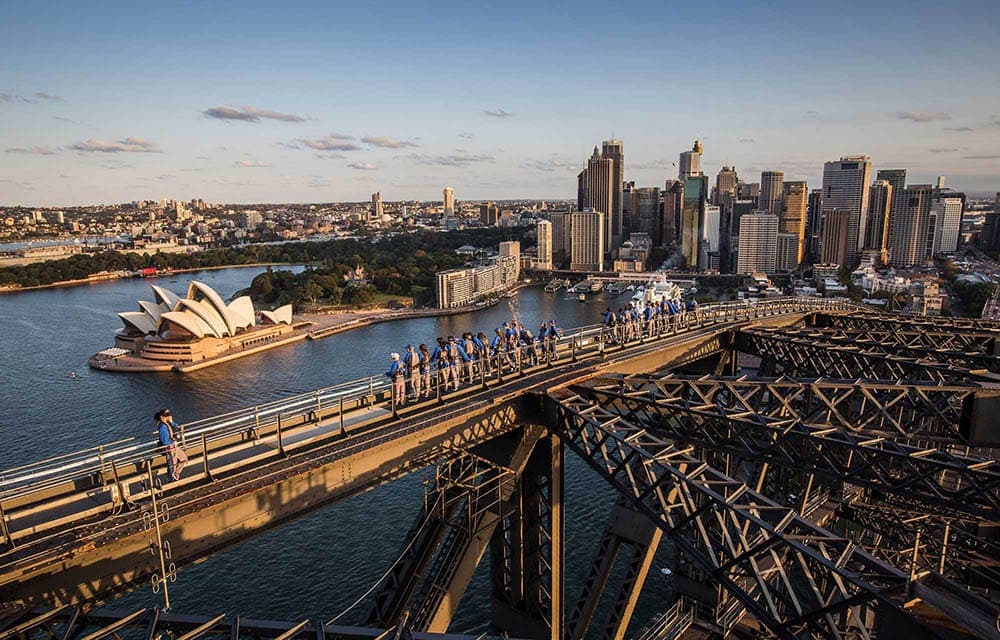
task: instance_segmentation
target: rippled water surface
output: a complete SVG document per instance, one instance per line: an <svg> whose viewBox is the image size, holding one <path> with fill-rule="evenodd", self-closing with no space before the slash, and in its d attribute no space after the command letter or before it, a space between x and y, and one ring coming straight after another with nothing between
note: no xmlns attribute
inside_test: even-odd
<svg viewBox="0 0 1000 640"><path fill-rule="evenodd" d="M127 437L145 437L152 429L151 412L167 405L181 422L198 419L359 377L382 374L389 352L467 330L489 332L513 316L535 328L540 320L556 319L563 328L595 323L609 300L600 295L583 303L562 293L548 294L537 288L522 289L515 297L492 308L458 316L406 320L376 325L316 341L306 341L189 374L120 374L91 370L86 361L92 354L113 344L112 334L120 325L116 312L137 309L136 300L153 298L148 286L158 284L183 294L190 279L206 282L226 298L246 286L261 268L236 268L145 280L118 281L83 287L0 295L0 468ZM421 504L423 474L417 473L339 504L314 512L216 555L197 565L183 568L171 591L174 610L186 613L229 612L251 617L328 619L340 613L366 591L395 559ZM615 497L609 486L572 453L566 452L566 601L574 603ZM450 630L458 632L484 631L489 619L489 554L482 562ZM667 584L657 569L669 561L663 544L636 617L641 621L664 607ZM122 606L151 606L159 601L146 586L120 598ZM367 610L367 601L341 618L342 623L359 623Z"/></svg>

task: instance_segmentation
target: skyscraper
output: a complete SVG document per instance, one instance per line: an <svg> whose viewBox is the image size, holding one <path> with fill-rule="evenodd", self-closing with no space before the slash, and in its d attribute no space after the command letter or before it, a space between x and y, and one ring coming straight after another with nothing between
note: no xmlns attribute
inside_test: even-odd
<svg viewBox="0 0 1000 640"><path fill-rule="evenodd" d="M850 229L853 212L846 210L833 209L822 211L822 224L820 258L821 263L845 266L849 258L850 252Z"/></svg>
<svg viewBox="0 0 1000 640"><path fill-rule="evenodd" d="M537 268L547 270L553 268L553 226L550 221L542 220L536 224L537 248Z"/></svg>
<svg viewBox="0 0 1000 640"><path fill-rule="evenodd" d="M892 188L892 198L890 206L887 236L887 248L890 258L896 246L895 233L895 218L901 214L904 206L906 175L906 169L882 169L877 172L876 177L876 181L887 181Z"/></svg>
<svg viewBox="0 0 1000 640"><path fill-rule="evenodd" d="M713 204L725 207L731 199L735 199L738 179L735 168L730 166L723 166L716 176L715 191L715 196Z"/></svg>
<svg viewBox="0 0 1000 640"><path fill-rule="evenodd" d="M714 205L707 205L705 209L703 221L701 227L701 236L699 260L698 266L699 270L707 270L718 271L720 267L721 257L720 245L721 235L720 231L721 221L721 208Z"/></svg>
<svg viewBox="0 0 1000 640"><path fill-rule="evenodd" d="M815 262L819 259L820 251L820 243L822 219L821 213L822 193L822 189L813 189L808 196L805 247L806 258L810 262Z"/></svg>
<svg viewBox="0 0 1000 640"><path fill-rule="evenodd" d="M631 198L630 215L632 222L629 228L630 233L647 233L655 245L659 245L661 232L660 225L660 191L658 187L642 187L631 191Z"/></svg>
<svg viewBox="0 0 1000 640"><path fill-rule="evenodd" d="M443 190L443 207L445 216L453 216L455 211L454 189L446 186Z"/></svg>
<svg viewBox="0 0 1000 640"><path fill-rule="evenodd" d="M862 247L867 227L867 218L871 164L869 156L859 155L842 157L838 160L824 163L822 206L822 212L835 210L846 211L850 216L848 227L847 252L845 266L852 268Z"/></svg>
<svg viewBox="0 0 1000 640"><path fill-rule="evenodd" d="M607 254L611 249L612 230L611 225L611 217L614 206L613 180L614 164L611 159L602 157L595 145L593 153L586 167L578 176L578 210L583 211L590 209L605 214L604 221L606 228L602 234L603 252Z"/></svg>
<svg viewBox="0 0 1000 640"><path fill-rule="evenodd" d="M488 202L480 205L480 222L486 226L496 226L499 222L499 209L497 205L492 202Z"/></svg>
<svg viewBox="0 0 1000 640"><path fill-rule="evenodd" d="M683 183L676 180L667 179L661 198L661 224L660 243L664 246L677 242L679 238L680 218L682 209Z"/></svg>
<svg viewBox="0 0 1000 640"><path fill-rule="evenodd" d="M570 243L569 251L570 257L570 269L582 271L603 271L604 249L606 242L603 236L606 228L605 213L597 211L587 211L585 212L574 212L568 215Z"/></svg>
<svg viewBox="0 0 1000 640"><path fill-rule="evenodd" d="M798 255L799 248L802 244L800 240L795 234L778 232L777 236L776 249L776 259L775 270L778 272L789 272L795 270L798 266L799 262Z"/></svg>
<svg viewBox="0 0 1000 640"><path fill-rule="evenodd" d="M782 209L781 205L783 190L783 181L784 175L782 171L764 171L761 175L759 199L758 200L758 209L776 215L780 216Z"/></svg>
<svg viewBox="0 0 1000 640"><path fill-rule="evenodd" d="M622 141L615 139L603 141L601 157L611 161L612 167L611 189L612 193L612 209L609 213L611 225L611 246L617 246L624 239L623 224L623 145Z"/></svg>
<svg viewBox="0 0 1000 640"><path fill-rule="evenodd" d="M375 192L371 197L370 220L379 221L384 213L383 205L380 192Z"/></svg>
<svg viewBox="0 0 1000 640"><path fill-rule="evenodd" d="M681 217L681 226L680 230L682 254L689 269L698 269L701 252L702 225L704 223L708 181L707 176L699 175L687 178L684 182Z"/></svg>
<svg viewBox="0 0 1000 640"><path fill-rule="evenodd" d="M864 244L865 249L877 250L881 253L883 261L887 258L889 225L891 208L893 201L893 185L887 180L876 180L872 185L870 191L868 217L869 221Z"/></svg>
<svg viewBox="0 0 1000 640"><path fill-rule="evenodd" d="M795 253L795 267L803 261L805 250L805 232L809 191L806 181L784 182L782 188L781 211L779 218L779 233L792 235L797 238ZM794 267L784 269L789 271Z"/></svg>
<svg viewBox="0 0 1000 640"><path fill-rule="evenodd" d="M953 253L957 250L964 205L962 198L951 196L937 198L932 205L932 210L937 214L936 227L936 238L934 244L934 253Z"/></svg>
<svg viewBox="0 0 1000 640"><path fill-rule="evenodd" d="M923 264L929 256L928 237L931 227L931 207L935 190L931 184L912 185L904 189L904 195L900 210L891 221L893 226L893 245L891 249L891 263L898 266L911 266Z"/></svg>
<svg viewBox="0 0 1000 640"><path fill-rule="evenodd" d="M701 156L703 151L703 147L700 140L696 140L691 150L683 152L679 155L678 174L678 179L682 182L691 177L702 175L701 166Z"/></svg>
<svg viewBox="0 0 1000 640"><path fill-rule="evenodd" d="M756 211L751 215L742 216L739 229L738 252L736 271L741 274L756 272L774 273L776 266L776 256L778 229L778 216L760 211Z"/></svg>

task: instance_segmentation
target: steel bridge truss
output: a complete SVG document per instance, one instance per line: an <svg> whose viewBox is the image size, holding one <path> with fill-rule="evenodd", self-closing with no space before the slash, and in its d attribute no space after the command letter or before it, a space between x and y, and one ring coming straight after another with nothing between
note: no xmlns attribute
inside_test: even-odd
<svg viewBox="0 0 1000 640"><path fill-rule="evenodd" d="M1000 470L994 459L966 456L933 447L919 447L892 439L893 434L908 439L906 415L920 407L952 407L976 400L972 389L961 387L813 381L804 384L791 379L704 378L670 375L665 377L631 376L574 387L574 391L592 402L612 410L626 420L680 445L693 444L746 459L764 459L774 464L811 473L838 483L848 483L899 495L967 517L1000 520ZM938 411L934 417L942 431L955 412ZM900 398L913 398L913 403L900 402Z"/></svg>
<svg viewBox="0 0 1000 640"><path fill-rule="evenodd" d="M826 327L852 329L867 329L884 330L888 327L905 330L929 333L945 333L975 335L984 333L1000 338L1000 322L970 318L928 317L877 313L854 309L850 314L833 314L821 311L813 315L813 324L819 327ZM955 341L964 342L964 338L956 336Z"/></svg>
<svg viewBox="0 0 1000 640"><path fill-rule="evenodd" d="M838 379L862 379L891 381L976 382L1000 382L1000 376L985 370L974 370L955 362L945 362L933 357L909 357L897 354L898 350L893 345L850 344L782 328L753 327L736 331L733 341L734 347L739 351L759 356L761 360L760 370L763 375L783 374L798 377L826 377Z"/></svg>
<svg viewBox="0 0 1000 640"><path fill-rule="evenodd" d="M650 518L690 557L775 636L789 639L807 637L829 638L870 637L872 614L882 604L900 611L907 592L908 574L867 552L842 536L832 533L799 515L794 509L778 503L744 483L722 473L693 454L692 446L679 445L652 433L617 412L593 402L592 398L567 391L550 397L556 431L565 443L618 489L632 505Z"/></svg>

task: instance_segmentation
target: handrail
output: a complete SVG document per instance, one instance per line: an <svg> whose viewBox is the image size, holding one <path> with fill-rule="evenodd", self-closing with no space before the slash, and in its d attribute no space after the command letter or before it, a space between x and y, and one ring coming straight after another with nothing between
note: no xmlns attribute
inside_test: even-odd
<svg viewBox="0 0 1000 640"><path fill-rule="evenodd" d="M204 435L207 442L213 442L246 432L252 428L269 425L279 416L284 418L308 415L314 409L318 414L326 409L373 396L384 396L391 388L391 382L379 375L347 381L273 401L182 424L182 437L195 439ZM133 437L29 463L0 472L0 499L5 500L22 496L107 471L113 461L119 468L161 454L161 448L151 435L150 440L139 440ZM753 304L743 301L703 305L696 310L664 317L662 324L671 327L656 337L664 338L710 324L742 322L764 316L813 310L844 310L857 307L852 303L834 299L798 298L783 297L759 301ZM554 346L557 355L582 353L586 345L588 351L605 349L603 344L596 344L605 333L605 328L598 323L560 330L562 334Z"/></svg>

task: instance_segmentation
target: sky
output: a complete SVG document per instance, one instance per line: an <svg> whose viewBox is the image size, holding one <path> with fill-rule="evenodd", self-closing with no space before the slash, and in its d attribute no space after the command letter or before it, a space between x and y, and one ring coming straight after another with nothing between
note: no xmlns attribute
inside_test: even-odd
<svg viewBox="0 0 1000 640"><path fill-rule="evenodd" d="M871 155L874 169L906 167L911 184L946 176L949 186L972 193L1000 192L1000 1L964 2L764 2L446 2L28 2L0 1L0 205L68 206L166 197L231 203L361 201L380 190L384 200L440 200L442 186L453 186L458 199L575 198L576 175L595 146L613 136L624 141L625 177L640 186L660 186L676 173L677 156L700 137L705 147L702 170L712 177L723 164L734 165L742 180L757 181L762 170L777 169L818 189L824 161L855 154Z"/></svg>

